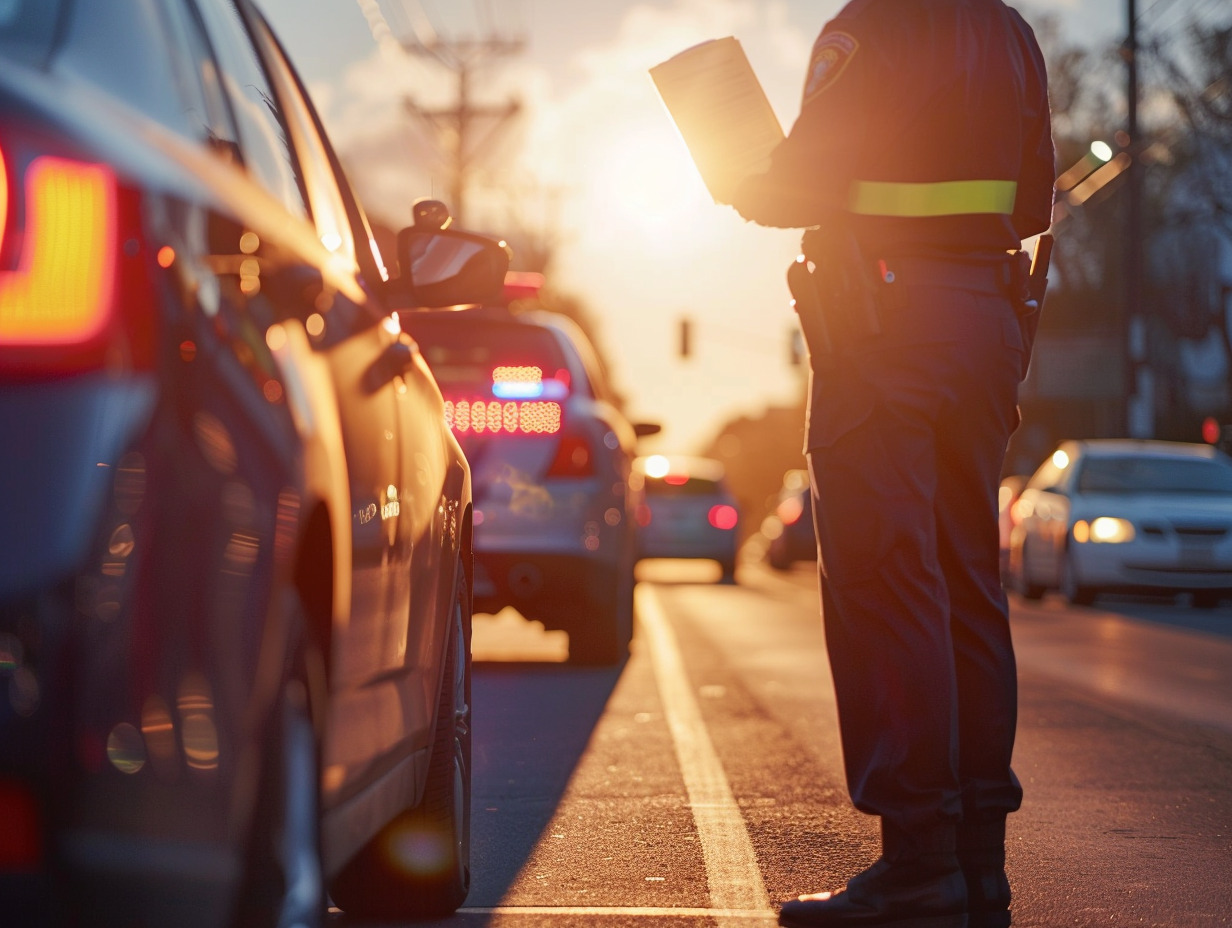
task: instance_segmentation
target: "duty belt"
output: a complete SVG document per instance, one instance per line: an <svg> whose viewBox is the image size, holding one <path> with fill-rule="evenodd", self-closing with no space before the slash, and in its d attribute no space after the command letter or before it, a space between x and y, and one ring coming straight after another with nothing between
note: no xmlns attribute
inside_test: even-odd
<svg viewBox="0 0 1232 928"><path fill-rule="evenodd" d="M882 282L888 284L899 283L910 285L960 289L1001 296L1009 295L1013 278L1013 267L1008 254L1006 260L993 263L979 263L967 261L911 256L885 259L877 263L877 275Z"/></svg>

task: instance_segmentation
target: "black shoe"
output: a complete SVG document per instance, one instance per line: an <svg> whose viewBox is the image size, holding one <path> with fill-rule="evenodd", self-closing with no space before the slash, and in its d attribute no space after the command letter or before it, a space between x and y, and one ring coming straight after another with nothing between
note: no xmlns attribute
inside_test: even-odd
<svg viewBox="0 0 1232 928"><path fill-rule="evenodd" d="M852 878L843 891L807 895L784 903L779 913L779 924L788 928L952 928L968 928L966 884L954 850L954 831L952 825L926 835L905 836L883 826L883 856L869 868Z"/></svg>
<svg viewBox="0 0 1232 928"><path fill-rule="evenodd" d="M1011 916L1009 909L1010 893L1009 884L1003 868L976 868L964 867L963 871L968 894L968 928L1010 928Z"/></svg>
<svg viewBox="0 0 1232 928"><path fill-rule="evenodd" d="M957 854L964 877L968 896L968 928L1009 928L1011 920L1009 909L1011 898L1010 885L1004 869L1005 816L996 816L990 819L965 822L959 825L957 832Z"/></svg>

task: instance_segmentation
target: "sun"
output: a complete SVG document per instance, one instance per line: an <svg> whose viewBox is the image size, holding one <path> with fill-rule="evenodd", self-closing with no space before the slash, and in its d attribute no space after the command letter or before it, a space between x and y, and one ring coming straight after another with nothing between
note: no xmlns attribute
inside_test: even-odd
<svg viewBox="0 0 1232 928"><path fill-rule="evenodd" d="M713 210L713 204L681 140L671 129L644 123L622 126L619 131L606 133L586 166L586 192L588 222L610 227L611 231L660 243L689 237L703 231L704 216Z"/></svg>

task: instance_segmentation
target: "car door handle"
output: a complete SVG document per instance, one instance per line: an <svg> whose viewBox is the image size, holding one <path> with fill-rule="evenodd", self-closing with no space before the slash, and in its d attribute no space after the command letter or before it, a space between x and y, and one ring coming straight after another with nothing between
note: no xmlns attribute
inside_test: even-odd
<svg viewBox="0 0 1232 928"><path fill-rule="evenodd" d="M369 392L375 392L395 377L407 371L414 363L419 348L415 342L400 338L384 349L365 375L365 385Z"/></svg>

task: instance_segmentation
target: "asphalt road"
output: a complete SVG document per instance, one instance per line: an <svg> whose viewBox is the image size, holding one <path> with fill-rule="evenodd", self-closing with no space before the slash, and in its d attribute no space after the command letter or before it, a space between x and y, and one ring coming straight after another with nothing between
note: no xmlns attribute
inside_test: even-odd
<svg viewBox="0 0 1232 928"><path fill-rule="evenodd" d="M832 693L811 565L780 575L755 564L741 567L736 585L716 584L717 566L660 562L642 565L634 653L621 669L587 670L564 666L565 639L510 614L476 619L473 887L464 909L438 926L748 926L774 925L775 902L801 892L837 887L877 856L876 822L851 810L843 782ZM1202 613L1171 602L1116 601L1078 610L1051 599L1038 604L1013 603L1012 621L1020 667L1020 724L1014 764L1027 792L1022 810L1010 820L1008 854L1015 926L1202 926L1232 924L1232 604ZM351 926L345 915L333 914L330 926Z"/></svg>

